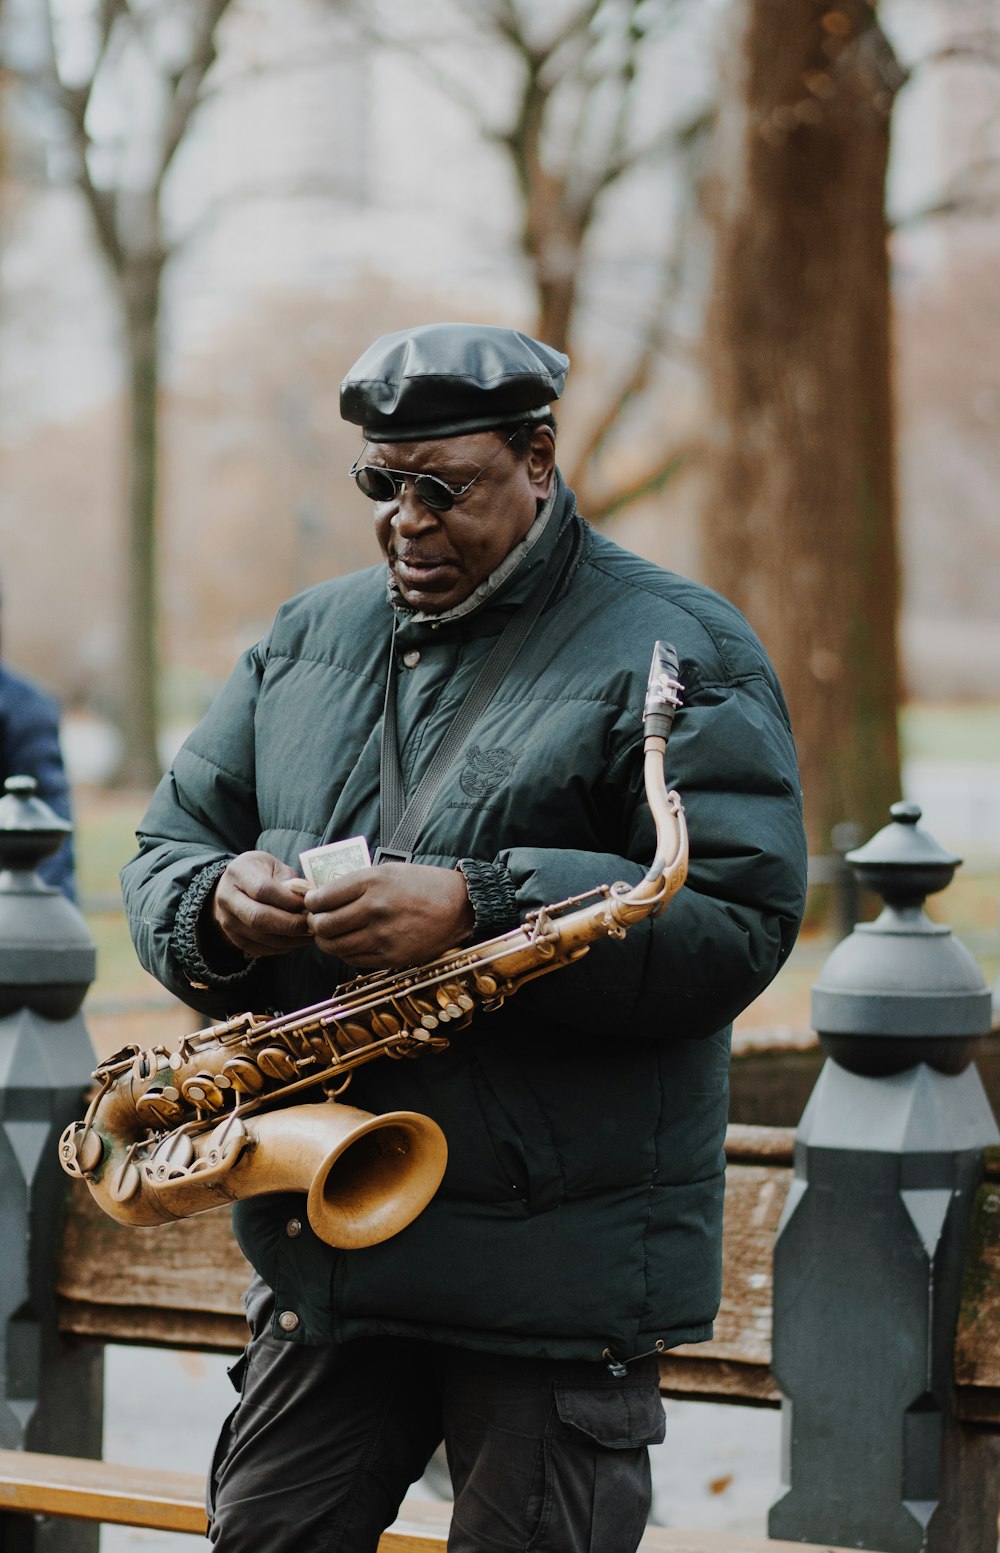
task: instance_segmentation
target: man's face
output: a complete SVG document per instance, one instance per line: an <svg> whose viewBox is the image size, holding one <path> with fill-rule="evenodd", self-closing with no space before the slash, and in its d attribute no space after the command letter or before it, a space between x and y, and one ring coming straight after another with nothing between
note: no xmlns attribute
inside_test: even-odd
<svg viewBox="0 0 1000 1553"><path fill-rule="evenodd" d="M488 464L481 476L450 510L440 512L427 507L414 493L412 481L406 479L402 491L391 500L375 504L375 535L405 602L413 608L439 614L464 601L488 577L532 526L540 502L550 494L554 468L554 445L550 431L538 429L526 456L517 456L504 443L506 434L490 431L430 441L368 445L362 461L399 472L435 475L451 487L465 486Z"/></svg>

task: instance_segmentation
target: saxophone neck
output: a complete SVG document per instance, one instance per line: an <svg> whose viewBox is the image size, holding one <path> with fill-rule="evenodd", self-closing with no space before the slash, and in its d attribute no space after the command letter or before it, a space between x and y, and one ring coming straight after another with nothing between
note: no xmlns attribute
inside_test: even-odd
<svg viewBox="0 0 1000 1553"><path fill-rule="evenodd" d="M646 795L656 830L656 855L644 878L630 895L644 899L656 897L656 910L660 910L686 881L689 856L689 840L682 802L677 791L667 789L664 770L666 738L658 735L648 735L645 741L644 775Z"/></svg>
<svg viewBox="0 0 1000 1553"><path fill-rule="evenodd" d="M689 848L687 829L681 800L677 792L666 788L664 760L675 716L682 704L677 653L670 644L657 640L653 652L643 713L644 731L644 781L646 797L654 823L656 836L656 855L643 880L623 897L621 903L624 908L639 908L632 919L661 910L684 883L687 875Z"/></svg>

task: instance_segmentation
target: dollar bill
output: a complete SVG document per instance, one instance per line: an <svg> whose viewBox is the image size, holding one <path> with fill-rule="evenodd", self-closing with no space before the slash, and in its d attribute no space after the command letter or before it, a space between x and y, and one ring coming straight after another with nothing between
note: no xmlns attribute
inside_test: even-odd
<svg viewBox="0 0 1000 1553"><path fill-rule="evenodd" d="M314 887L321 886L361 869L371 866L370 852L365 837L358 836L309 849L300 854L300 862L304 876Z"/></svg>

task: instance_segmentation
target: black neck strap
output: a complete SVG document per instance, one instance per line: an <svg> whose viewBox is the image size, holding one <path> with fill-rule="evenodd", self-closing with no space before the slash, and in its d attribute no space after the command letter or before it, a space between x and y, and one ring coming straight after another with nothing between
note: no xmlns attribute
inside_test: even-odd
<svg viewBox="0 0 1000 1553"><path fill-rule="evenodd" d="M380 843L373 861L410 861L417 838L452 762L502 684L537 621L556 590L564 569L556 558L565 547L561 537L539 587L510 618L446 730L411 800L406 804L399 750L396 705L396 627L394 623L390 646L380 754Z"/></svg>

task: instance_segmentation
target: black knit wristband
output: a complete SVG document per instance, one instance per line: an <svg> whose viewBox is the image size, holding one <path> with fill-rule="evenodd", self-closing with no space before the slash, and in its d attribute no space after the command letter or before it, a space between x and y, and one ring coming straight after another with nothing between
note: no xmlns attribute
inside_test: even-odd
<svg viewBox="0 0 1000 1553"><path fill-rule="evenodd" d="M182 971L193 987L207 990L224 987L243 980L248 974L254 963L253 957L243 956L243 964L231 972L214 971L205 959L198 931L199 922L205 904L228 865L229 859L225 858L208 865L193 878L179 904L170 941L170 948Z"/></svg>
<svg viewBox="0 0 1000 1553"><path fill-rule="evenodd" d="M519 919L514 884L509 870L502 864L466 858L457 861L456 868L463 874L475 916L474 935L480 937L504 931L516 925Z"/></svg>

